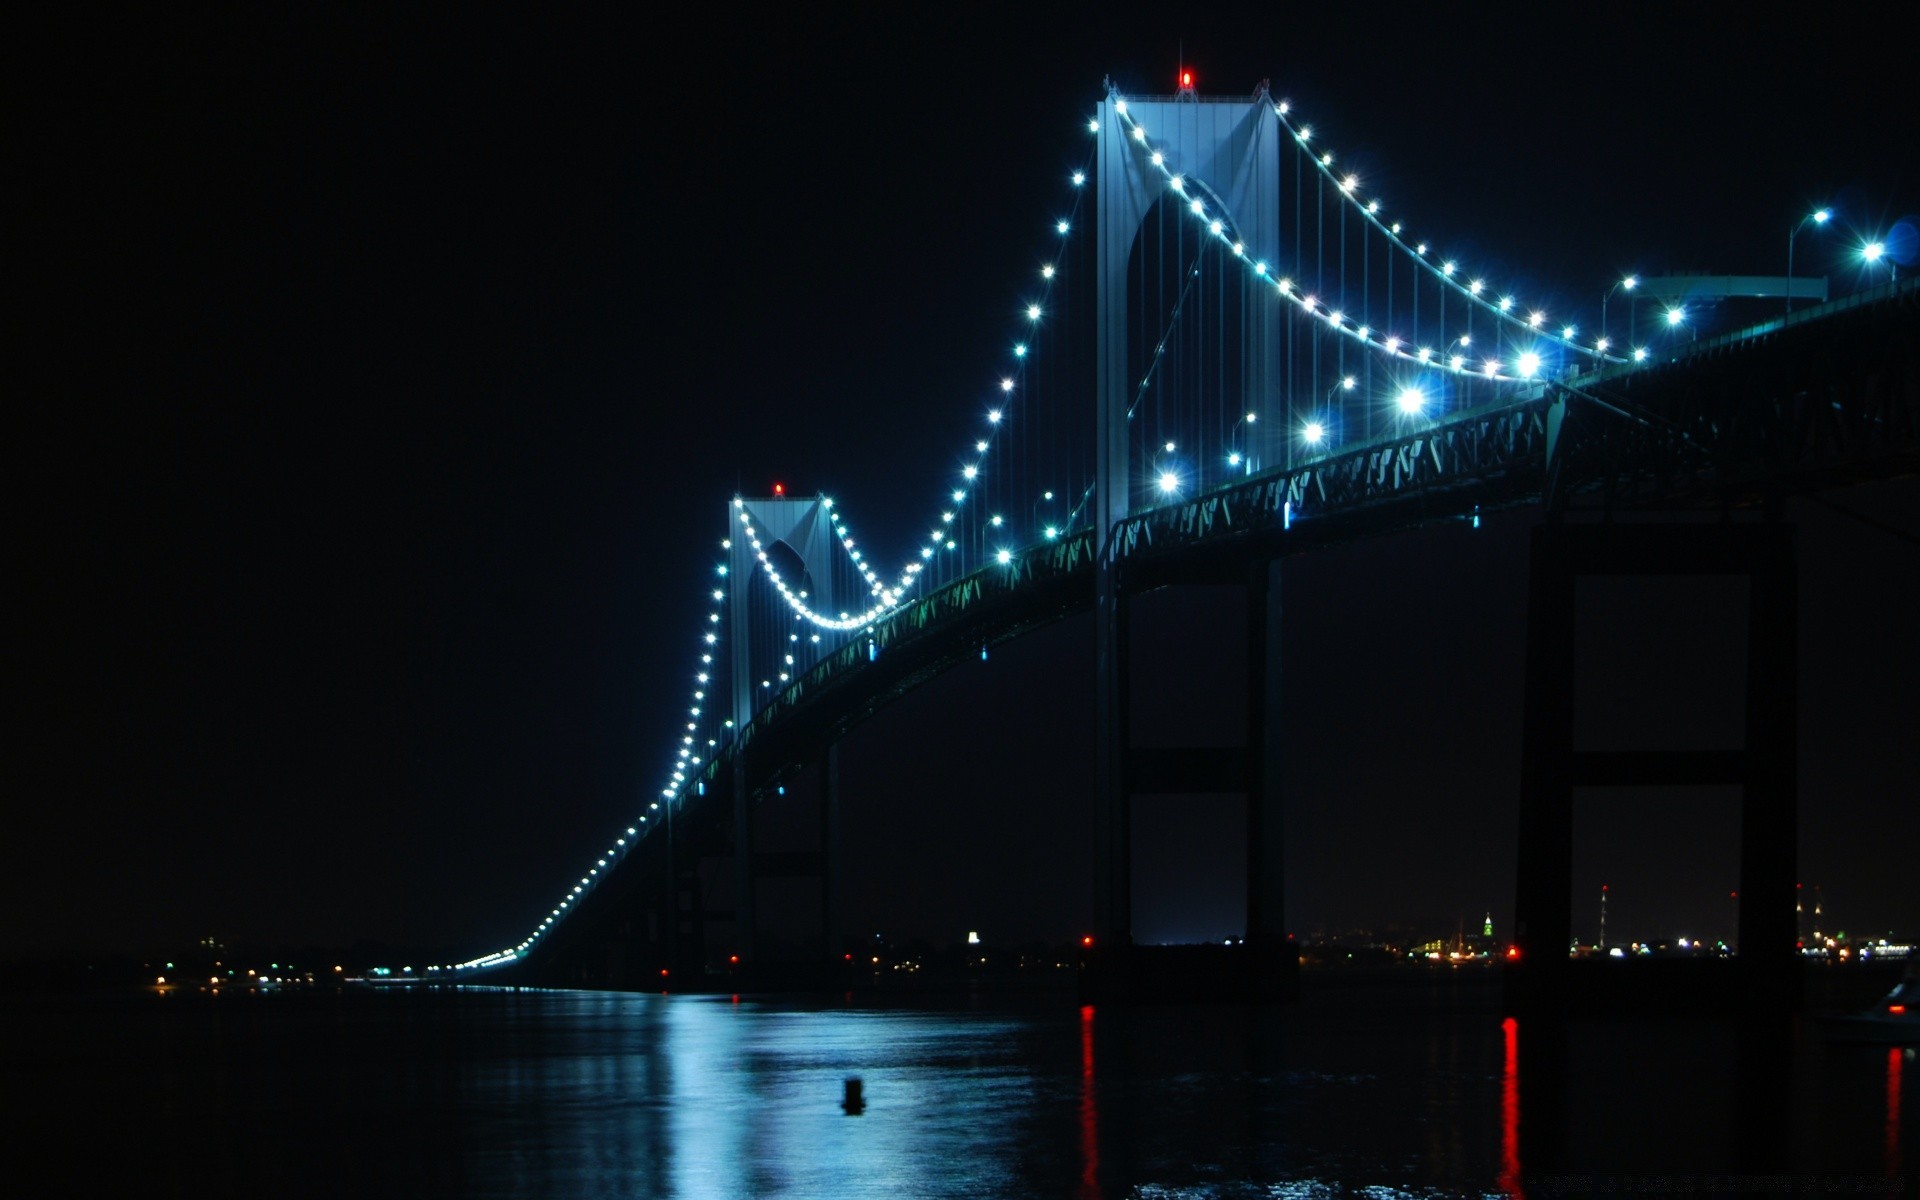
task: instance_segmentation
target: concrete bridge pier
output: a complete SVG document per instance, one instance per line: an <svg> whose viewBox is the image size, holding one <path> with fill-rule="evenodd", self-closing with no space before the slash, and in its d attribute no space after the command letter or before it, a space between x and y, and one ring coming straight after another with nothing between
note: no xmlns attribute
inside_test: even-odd
<svg viewBox="0 0 1920 1200"><path fill-rule="evenodd" d="M1285 931L1281 761L1277 733L1280 704L1281 563L1258 560L1236 575L1182 580L1189 583L1232 583L1244 589L1247 630L1245 743L1240 746L1139 747L1132 740L1132 602L1124 587L1116 587L1103 636L1100 741L1102 787L1096 843L1097 939L1085 956L1082 993L1091 1001L1245 998L1282 1000L1297 994L1297 955ZM1132 934L1132 804L1136 794L1243 794L1246 799L1246 910L1243 946L1167 947L1135 945Z"/></svg>
<svg viewBox="0 0 1920 1200"><path fill-rule="evenodd" d="M1800 996L1794 907L1797 833L1797 579L1793 527L1771 515L1761 522L1702 524L1546 524L1534 530L1530 568L1526 690L1515 923L1518 958L1509 971L1508 1006L1515 1013L1562 1011L1575 1003L1610 1008L1687 1008L1785 1016L1798 1008ZM1574 719L1576 584L1581 575L1671 576L1706 574L1747 578L1747 664L1743 748L1609 750L1576 748ZM1572 960L1572 824L1576 788L1674 786L1741 786L1738 951L1733 963L1622 964ZM1652 978L1636 967L1689 967Z"/></svg>
<svg viewBox="0 0 1920 1200"><path fill-rule="evenodd" d="M838 986L845 979L849 961L844 944L840 798L837 742L832 742L804 770L805 782L771 783L756 794L736 803L732 850L739 889L735 895L734 928L726 970L742 988ZM763 929L762 882L803 878L818 882L818 943L809 938L797 958L790 953L776 959ZM767 848L765 831L754 828L770 805L791 806L810 803L815 811L810 818L788 812L779 814L788 843L801 821L813 827L812 846Z"/></svg>

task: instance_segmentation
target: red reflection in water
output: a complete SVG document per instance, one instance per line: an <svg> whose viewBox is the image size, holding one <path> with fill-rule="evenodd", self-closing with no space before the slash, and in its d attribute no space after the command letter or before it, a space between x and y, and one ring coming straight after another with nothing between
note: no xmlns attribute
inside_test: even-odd
<svg viewBox="0 0 1920 1200"><path fill-rule="evenodd" d="M1900 1095L1904 1053L1901 1048L1889 1048L1887 1061L1885 1167L1888 1178L1897 1178L1901 1173L1901 1158L1899 1138L1900 1126Z"/></svg>
<svg viewBox="0 0 1920 1200"><path fill-rule="evenodd" d="M1525 1195L1522 1177L1519 1136L1520 1120L1520 1086L1518 1062L1518 1022L1510 1016L1503 1021L1504 1051L1501 1096L1501 1170L1496 1185L1503 1195L1521 1200Z"/></svg>
<svg viewBox="0 0 1920 1200"><path fill-rule="evenodd" d="M1082 1063L1082 1075L1079 1118L1083 1167L1080 1190L1083 1197L1099 1197L1099 1160L1094 1068L1093 1005L1083 1005L1080 1010Z"/></svg>

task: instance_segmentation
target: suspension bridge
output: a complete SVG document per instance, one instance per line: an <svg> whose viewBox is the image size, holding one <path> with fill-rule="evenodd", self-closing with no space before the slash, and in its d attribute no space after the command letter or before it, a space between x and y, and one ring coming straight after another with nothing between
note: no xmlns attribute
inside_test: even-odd
<svg viewBox="0 0 1920 1200"><path fill-rule="evenodd" d="M1439 249L1455 231L1429 230L1368 189L1302 113L1261 85L1250 97L1126 96L1111 88L1084 121L1085 162L1066 179L1045 252L951 476L899 502L925 505L924 536L895 562L863 539L858 516L828 496L733 496L717 535L708 609L691 645L684 718L659 786L556 893L513 946L428 973L435 978L621 988L757 975L760 881L781 875L818 881L818 965L842 958L836 742L891 699L998 644L1076 612L1093 611L1099 635L1095 943L1112 956L1131 945L1130 797L1163 792L1242 793L1248 798L1246 946L1265 987L1282 973L1281 812L1276 738L1280 566L1290 554L1528 505L1545 513L1533 542L1515 955L1551 994L1570 938L1571 794L1579 786L1714 782L1742 786L1740 946L1755 972L1790 964L1794 927L1795 553L1782 499L1920 469L1920 296L1909 278L1830 298L1825 276L1628 278L1586 311L1557 311ZM1746 747L1740 751L1575 751L1571 707L1573 583L1581 574L1742 574L1750 580ZM1144 592L1185 583L1243 587L1249 640L1246 738L1238 749L1135 747L1129 738L1131 602ZM805 772L820 809L815 849L775 852L755 847L756 812ZM1717 520L1650 525L1632 518L1649 510L1717 513ZM696 867L716 857L732 864L717 896Z"/></svg>

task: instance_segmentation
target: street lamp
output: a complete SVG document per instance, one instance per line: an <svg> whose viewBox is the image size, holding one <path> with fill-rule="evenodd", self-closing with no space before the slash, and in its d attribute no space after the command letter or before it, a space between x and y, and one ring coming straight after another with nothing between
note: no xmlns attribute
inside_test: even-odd
<svg viewBox="0 0 1920 1200"><path fill-rule="evenodd" d="M1786 312L1791 313L1793 294L1792 294L1794 242L1798 232L1810 222L1818 226L1824 226L1831 218L1831 211L1826 208L1821 208L1803 218L1790 229L1787 265Z"/></svg>
<svg viewBox="0 0 1920 1200"><path fill-rule="evenodd" d="M1603 294L1601 321L1601 334L1604 339L1608 336L1608 330L1606 316L1607 303L1614 291L1623 289L1631 293L1637 286L1639 281L1636 275L1629 275L1618 281Z"/></svg>
<svg viewBox="0 0 1920 1200"><path fill-rule="evenodd" d="M1330 415L1335 411L1334 402L1334 396L1336 392L1352 392L1358 386L1356 376L1346 375L1336 382L1328 391L1323 406L1323 411Z"/></svg>
<svg viewBox="0 0 1920 1200"><path fill-rule="evenodd" d="M1860 254L1865 264L1870 267L1885 259L1885 246L1883 242L1877 240L1865 244L1861 247ZM1897 278L1897 267L1893 266L1892 260L1887 259L1890 273L1889 277L1890 281Z"/></svg>
<svg viewBox="0 0 1920 1200"><path fill-rule="evenodd" d="M1050 521L1043 527L1041 521L1041 509L1045 505L1050 518L1052 514L1052 503L1056 494L1051 490L1045 490L1032 506L1032 528L1039 529L1047 540L1052 540L1060 536L1057 523Z"/></svg>
<svg viewBox="0 0 1920 1200"><path fill-rule="evenodd" d="M1670 329L1678 327L1686 323L1687 313L1684 305L1673 305L1666 309L1664 313L1665 322ZM1689 329L1697 341L1697 327Z"/></svg>
<svg viewBox="0 0 1920 1200"><path fill-rule="evenodd" d="M1239 470L1244 474L1251 474L1254 468L1250 447L1241 449L1242 430L1258 422L1258 413L1250 410L1231 428L1229 438L1229 452L1227 460L1228 466ZM1252 430L1245 430L1250 436Z"/></svg>

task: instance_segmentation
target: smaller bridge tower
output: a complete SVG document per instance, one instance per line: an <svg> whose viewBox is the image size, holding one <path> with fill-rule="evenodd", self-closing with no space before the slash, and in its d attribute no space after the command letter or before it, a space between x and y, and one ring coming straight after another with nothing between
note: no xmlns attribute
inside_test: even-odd
<svg viewBox="0 0 1920 1200"><path fill-rule="evenodd" d="M790 498L780 495L761 498L736 498L728 507L728 651L733 739L741 738L757 710L750 603L753 582L765 572L765 564L744 533L743 517L750 521L766 549L782 544L796 555L807 573L809 606L817 611L836 612L830 559L836 539L830 501L826 497ZM751 794L744 769L732 772L737 949L750 964L754 962L754 915L755 911Z"/></svg>

